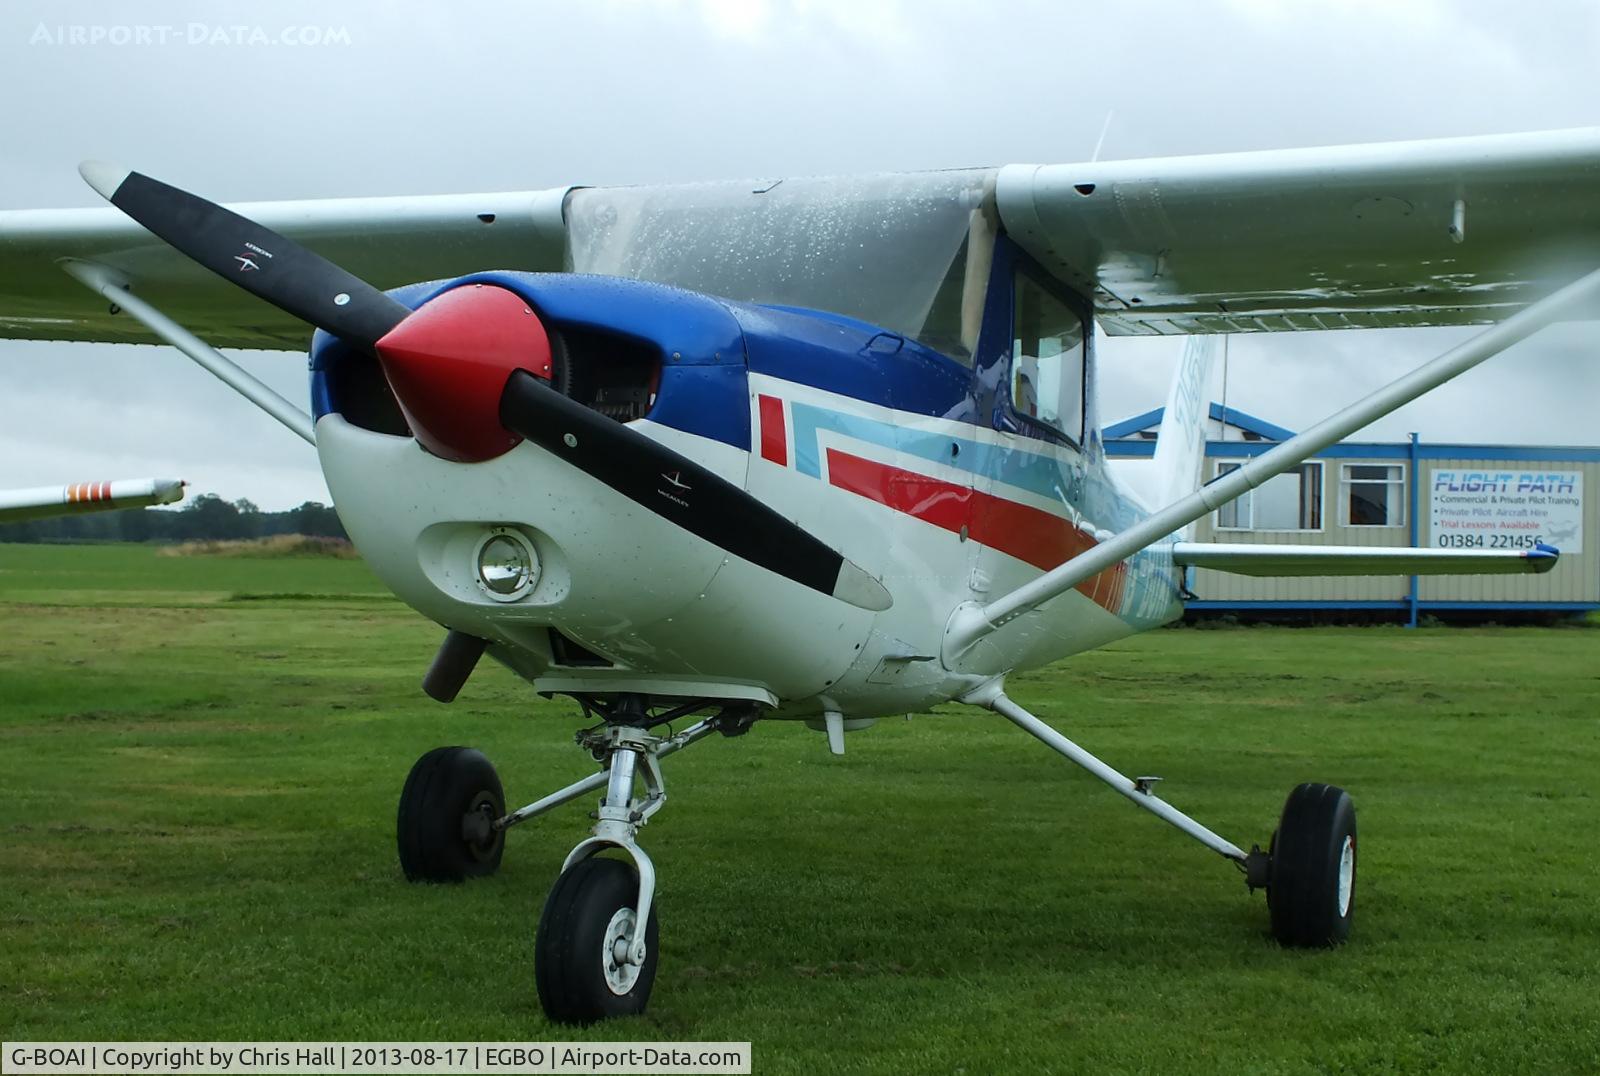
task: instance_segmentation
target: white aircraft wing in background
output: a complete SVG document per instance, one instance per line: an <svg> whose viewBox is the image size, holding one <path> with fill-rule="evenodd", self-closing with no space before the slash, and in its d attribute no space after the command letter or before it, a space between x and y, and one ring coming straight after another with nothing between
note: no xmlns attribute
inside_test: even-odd
<svg viewBox="0 0 1600 1076"><path fill-rule="evenodd" d="M176 502L183 497L185 481L168 479L133 479L14 490L0 490L0 524L76 513L135 508Z"/></svg>
<svg viewBox="0 0 1600 1076"><path fill-rule="evenodd" d="M1177 542L1173 548L1173 559L1180 566L1210 569L1235 574L1270 577L1507 574L1541 574L1554 569L1560 550L1542 543L1525 550L1425 549L1406 547L1311 546L1266 544Z"/></svg>

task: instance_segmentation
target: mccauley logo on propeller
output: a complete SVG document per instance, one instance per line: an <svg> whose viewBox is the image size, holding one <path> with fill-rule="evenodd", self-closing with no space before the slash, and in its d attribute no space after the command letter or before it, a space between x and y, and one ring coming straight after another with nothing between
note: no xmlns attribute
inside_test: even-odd
<svg viewBox="0 0 1600 1076"><path fill-rule="evenodd" d="M681 471L673 471L671 472L663 472L661 476L669 485L686 492L692 488L681 480ZM686 500L665 489L657 489L660 495L685 508L690 507Z"/></svg>
<svg viewBox="0 0 1600 1076"><path fill-rule="evenodd" d="M249 255L253 253L269 259L274 256L268 251L249 241L244 241L242 244L247 253L235 256L234 260L240 263L239 272L246 272L260 269L260 265Z"/></svg>

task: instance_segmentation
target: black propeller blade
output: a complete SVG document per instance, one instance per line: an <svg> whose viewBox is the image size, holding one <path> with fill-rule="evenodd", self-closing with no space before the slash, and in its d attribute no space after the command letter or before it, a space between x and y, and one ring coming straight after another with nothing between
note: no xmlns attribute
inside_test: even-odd
<svg viewBox="0 0 1600 1076"><path fill-rule="evenodd" d="M353 343L370 346L410 314L410 310L377 289L311 251L254 222L202 198L143 175L99 162L86 162L79 166L83 178L112 204L186 256L282 310Z"/></svg>
<svg viewBox="0 0 1600 1076"><path fill-rule="evenodd" d="M741 488L665 446L561 394L524 370L512 373L501 400L500 419L509 430L542 447L649 510L726 551L811 588L867 610L884 610L893 603L887 590L872 576Z"/></svg>

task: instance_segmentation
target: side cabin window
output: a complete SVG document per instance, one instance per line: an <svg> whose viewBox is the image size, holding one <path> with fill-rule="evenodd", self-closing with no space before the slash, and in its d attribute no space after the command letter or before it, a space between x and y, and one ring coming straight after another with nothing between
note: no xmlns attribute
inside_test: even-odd
<svg viewBox="0 0 1600 1076"><path fill-rule="evenodd" d="M1011 392L1013 410L1019 415L1050 428L1079 445L1083 443L1085 400L1085 332L1083 322L1071 306L1021 272L1015 276Z"/></svg>
<svg viewBox="0 0 1600 1076"><path fill-rule="evenodd" d="M1220 507L1215 515L1215 528L1220 531L1319 531L1323 529L1322 512L1323 465L1319 462L1307 462L1278 475ZM1243 462L1217 461L1214 475L1221 477L1241 467Z"/></svg>

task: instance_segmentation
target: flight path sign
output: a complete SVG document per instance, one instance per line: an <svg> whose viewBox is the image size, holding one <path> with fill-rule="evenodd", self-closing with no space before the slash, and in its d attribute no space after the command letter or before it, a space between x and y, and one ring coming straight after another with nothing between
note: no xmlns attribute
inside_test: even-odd
<svg viewBox="0 0 1600 1076"><path fill-rule="evenodd" d="M1581 471L1451 470L1437 469L1431 473L1431 500L1429 545L1440 548L1530 549L1540 542L1557 547L1563 554L1583 553L1583 475Z"/></svg>

